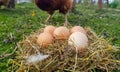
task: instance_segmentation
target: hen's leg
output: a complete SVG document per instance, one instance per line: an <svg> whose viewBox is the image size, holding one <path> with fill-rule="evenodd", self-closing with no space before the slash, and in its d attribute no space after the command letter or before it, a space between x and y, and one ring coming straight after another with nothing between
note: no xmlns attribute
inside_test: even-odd
<svg viewBox="0 0 120 72"><path fill-rule="evenodd" d="M66 25L70 24L68 21L67 15L69 14L65 14L65 19L64 26L68 26Z"/></svg>
<svg viewBox="0 0 120 72"><path fill-rule="evenodd" d="M55 11L47 11L47 12L49 15L45 21L45 23L49 23L49 21L52 16L54 12Z"/></svg>
<svg viewBox="0 0 120 72"><path fill-rule="evenodd" d="M45 23L48 23L49 21L52 16L52 15L49 14L49 15L45 21Z"/></svg>

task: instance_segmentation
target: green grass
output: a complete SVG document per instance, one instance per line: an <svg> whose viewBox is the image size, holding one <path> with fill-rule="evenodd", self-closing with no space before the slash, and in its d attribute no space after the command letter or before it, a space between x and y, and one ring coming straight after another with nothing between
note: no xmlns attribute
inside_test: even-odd
<svg viewBox="0 0 120 72"><path fill-rule="evenodd" d="M3 55L5 55L13 52L13 51L17 45L17 41L18 42L22 40L23 40L24 36L27 36L39 29L44 27L44 22L47 17L47 13L42 11L33 4L24 3L16 6L16 8L12 10L0 9L0 58L2 58L4 59L0 59L0 71L4 72L8 72L9 66L10 66L9 61L9 59L13 59L15 58L15 54L14 54L10 56L3 58ZM88 7L79 5L78 4L76 10L78 11L74 14L75 13L70 13L70 15L68 17L69 21L73 27L75 25L80 25L84 27L89 26L98 34L99 34L105 38L107 39L111 39L111 44L115 45L120 46L120 11L115 11L117 10L111 9L109 10L105 9L101 11L97 10L96 7ZM63 25L64 20L64 16L63 15L56 12L53 16L51 20L50 24L57 26L59 26ZM32 16L32 11L36 12L35 13L35 16ZM120 55L118 55L119 60L120 59ZM117 53L120 54L120 52Z"/></svg>

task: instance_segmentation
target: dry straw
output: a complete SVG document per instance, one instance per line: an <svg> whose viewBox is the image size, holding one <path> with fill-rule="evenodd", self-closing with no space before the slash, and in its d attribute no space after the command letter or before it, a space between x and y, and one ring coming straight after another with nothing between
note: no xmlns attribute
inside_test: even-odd
<svg viewBox="0 0 120 72"><path fill-rule="evenodd" d="M107 72L111 72L114 70L119 69L120 71L120 60L117 60L114 53L117 51L118 51L116 47L109 44L110 43L106 40L97 36L95 32L93 32L90 28L86 28L87 35L89 40L89 46L87 51L82 53L76 53L76 51L70 49L67 43L67 40L63 41L64 40L55 40L55 42L51 45L48 46L44 48L41 46L37 45L36 41L38 33L35 33L31 35L24 40L18 43L18 49L16 59L11 60L9 61L13 64L12 65L10 69L11 71L24 72L50 72L54 71L59 72L92 72L95 70L99 70L103 72L103 71ZM32 62L30 62L27 60L29 60L31 56L37 56L32 58L36 58L35 61L33 59Z"/></svg>

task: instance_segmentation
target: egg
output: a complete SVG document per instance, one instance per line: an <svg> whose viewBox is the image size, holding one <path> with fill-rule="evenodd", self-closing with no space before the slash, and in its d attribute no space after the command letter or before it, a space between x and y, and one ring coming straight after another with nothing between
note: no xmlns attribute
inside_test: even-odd
<svg viewBox="0 0 120 72"><path fill-rule="evenodd" d="M56 28L55 26L49 25L50 26L46 26L44 29L44 32L47 32L51 34L52 36L53 34L53 33Z"/></svg>
<svg viewBox="0 0 120 72"><path fill-rule="evenodd" d="M68 40L68 45L73 46L72 48L74 48L74 47L78 49L79 52L81 52L87 49L88 45L88 39L86 35L84 33L80 32L75 32L71 34Z"/></svg>
<svg viewBox="0 0 120 72"><path fill-rule="evenodd" d="M72 27L70 31L71 33L71 34L75 32L81 32L85 34L86 34L86 32L84 28L80 26L76 26Z"/></svg>
<svg viewBox="0 0 120 72"><path fill-rule="evenodd" d="M37 41L38 45L42 46L46 46L53 43L54 39L52 35L50 33L44 32L42 34L41 32L37 39Z"/></svg>
<svg viewBox="0 0 120 72"><path fill-rule="evenodd" d="M55 39L59 39L63 40L68 39L68 38L70 34L69 29L63 26L62 26L60 27L59 27L55 29L53 34L54 34Z"/></svg>

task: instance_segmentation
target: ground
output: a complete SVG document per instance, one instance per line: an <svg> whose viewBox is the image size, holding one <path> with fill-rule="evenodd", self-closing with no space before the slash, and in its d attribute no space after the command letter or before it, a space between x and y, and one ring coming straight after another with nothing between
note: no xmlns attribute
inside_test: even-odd
<svg viewBox="0 0 120 72"><path fill-rule="evenodd" d="M42 11L33 4L23 3L18 5L17 5L15 9L10 10L4 9L0 9L0 70L3 72L8 72L10 64L9 65L9 60L12 59L14 59L17 52L13 53L13 50L17 47L17 43L25 38L25 36L29 36L31 33L36 31L44 27L46 27L45 26L44 22L47 17L47 13ZM96 8L98 7L91 7L79 5L77 5L76 12L74 13L70 13L70 15L68 17L69 23L70 21L71 26L80 25L84 27L88 27L88 26L92 28L100 37L104 37L106 39L111 41L109 42L113 45L120 46L120 26L120 10L104 8L104 9L100 11ZM64 20L64 16L63 15L56 12L52 18L50 22L50 25L60 26L63 25ZM35 15L33 17L33 11ZM120 56L117 57L120 59ZM11 56L11 52L12 54ZM119 52L118 54L120 54Z"/></svg>

